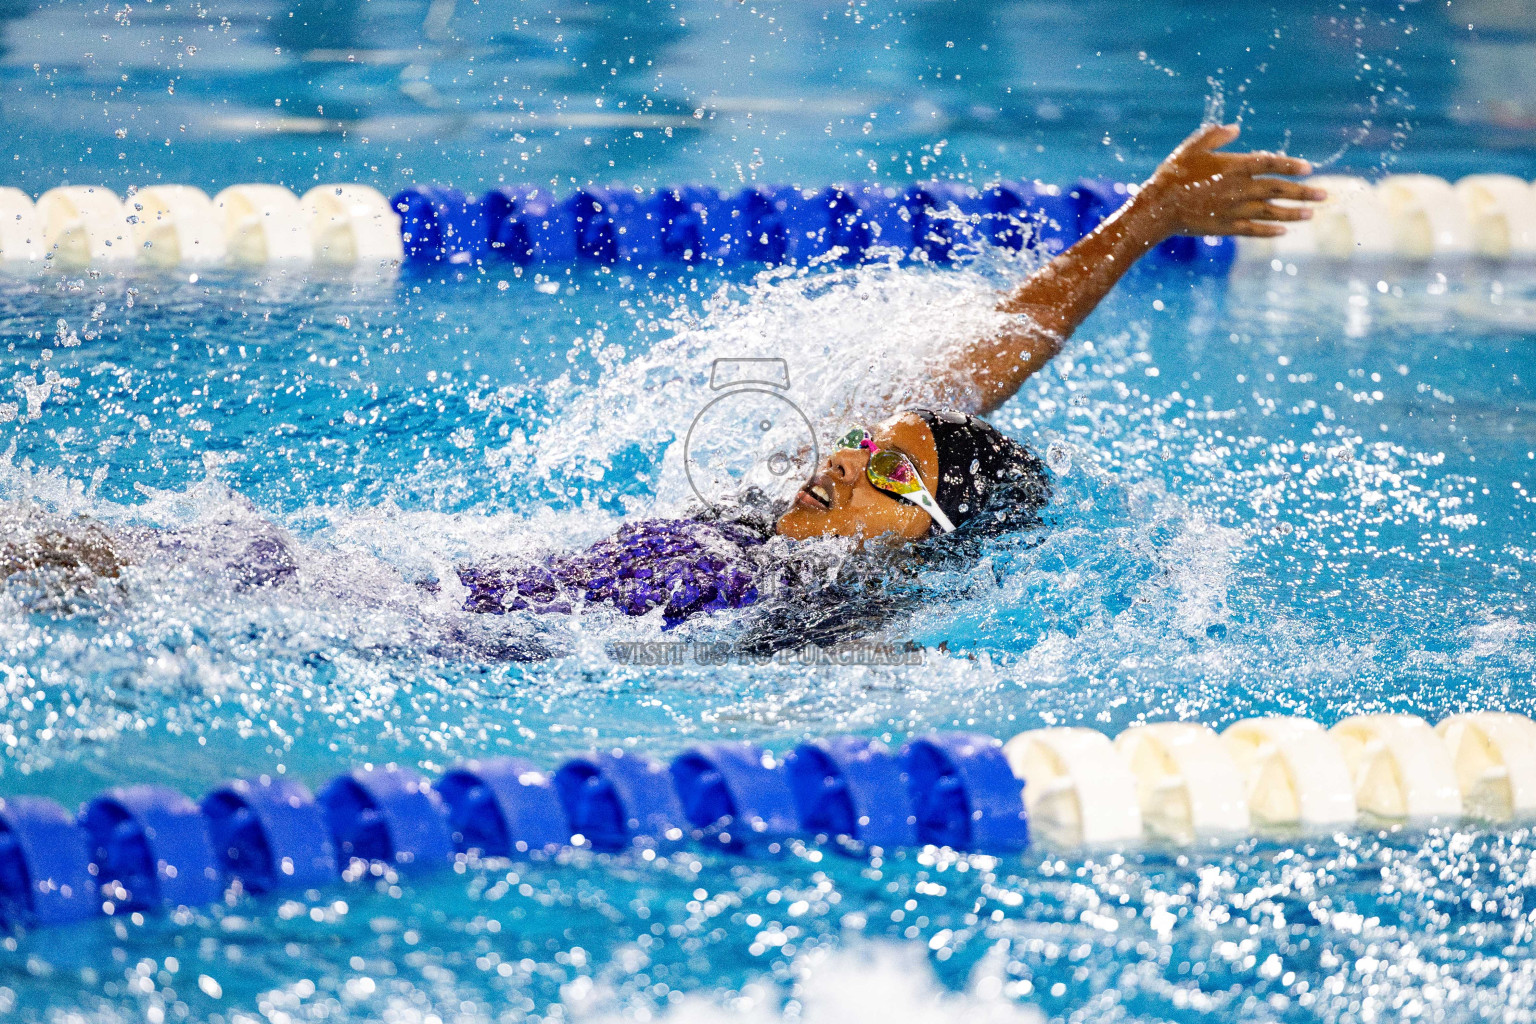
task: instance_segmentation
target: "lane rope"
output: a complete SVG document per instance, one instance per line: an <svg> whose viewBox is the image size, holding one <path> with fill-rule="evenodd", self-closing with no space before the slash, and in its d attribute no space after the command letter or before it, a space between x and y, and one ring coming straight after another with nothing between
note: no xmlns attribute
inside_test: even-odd
<svg viewBox="0 0 1536 1024"><path fill-rule="evenodd" d="M72 815L51 799L23 796L0 800L0 924L12 929L79 922L105 913L154 912L217 903L232 886L257 895L375 877L388 870L417 875L442 870L467 857L544 858L575 847L652 859L688 845L750 858L776 857L797 843L821 844L855 857L923 845L1006 856L1033 845L1121 847L1146 840L1188 845L1203 837L1247 835L1254 828L1334 828L1404 821L1509 823L1536 816L1536 722L1515 713L1481 712L1452 715L1434 727L1412 714L1377 714L1348 717L1330 729L1295 716L1245 719L1218 733L1196 722L1140 724L1113 738L1080 726L1029 730L1004 743L991 736L950 731L916 736L897 750L867 737L844 735L804 742L782 756L745 741L691 746L666 763L631 748L598 751L571 758L548 772L517 756L460 763L435 780L398 765L355 769L331 779L316 793L284 774L235 780L214 788L197 803L167 787L135 784L95 796Z"/></svg>
<svg viewBox="0 0 1536 1024"><path fill-rule="evenodd" d="M751 186L731 194L701 184L643 191L592 186L561 197L536 187L503 187L472 196L447 185L415 184L390 197L358 184L321 184L299 197L280 185L234 185L212 197L190 185L158 185L130 191L126 199L100 186L64 186L33 198L16 188L0 188L0 261L82 267L324 264L441 266L612 264L653 267L668 263L781 264L830 257L850 264L891 255L941 264L964 259L986 246L1053 254L1076 241L1131 197L1137 186L1086 178L1064 188L1037 182L1008 182L976 187L948 180L899 188L864 184L827 187ZM1509 175L1479 174L1451 183L1428 174L1391 175L1376 182L1334 174L1312 178L1330 193L1310 221L1293 223L1281 239L1172 238L1148 257L1155 264L1223 275L1238 261L1387 260L1412 263L1437 258L1536 259L1536 185Z"/></svg>

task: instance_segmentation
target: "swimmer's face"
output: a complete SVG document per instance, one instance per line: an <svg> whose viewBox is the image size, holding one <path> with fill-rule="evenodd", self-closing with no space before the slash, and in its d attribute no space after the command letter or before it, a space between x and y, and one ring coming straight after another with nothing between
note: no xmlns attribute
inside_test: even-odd
<svg viewBox="0 0 1536 1024"><path fill-rule="evenodd" d="M868 538L887 536L915 540L928 534L932 521L926 512L914 505L872 485L865 471L871 453L864 449L834 451L796 495L791 509L778 520L777 533L798 540L819 536L842 536ZM871 430L880 449L892 449L907 455L917 468L925 486L933 493L937 485L939 460L932 432L917 414L907 413L885 421Z"/></svg>

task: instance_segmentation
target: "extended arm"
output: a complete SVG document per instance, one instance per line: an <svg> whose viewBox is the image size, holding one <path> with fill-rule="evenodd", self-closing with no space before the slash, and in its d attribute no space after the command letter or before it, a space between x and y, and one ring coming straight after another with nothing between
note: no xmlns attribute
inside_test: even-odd
<svg viewBox="0 0 1536 1024"><path fill-rule="evenodd" d="M1283 205L1276 200L1319 201L1326 197L1322 190L1269 175L1305 175L1312 171L1307 161L1271 153L1215 153L1239 135L1238 126L1207 125L1189 136L1160 166L1135 196L1090 233L1035 273L999 303L999 311L1027 315L1028 322L978 342L961 353L957 373L977 396L979 413L990 413L1012 397L1027 379L1058 352L1062 344L1139 258L1173 235L1239 235L1270 238L1286 232L1282 222L1309 219L1312 211L1304 206Z"/></svg>

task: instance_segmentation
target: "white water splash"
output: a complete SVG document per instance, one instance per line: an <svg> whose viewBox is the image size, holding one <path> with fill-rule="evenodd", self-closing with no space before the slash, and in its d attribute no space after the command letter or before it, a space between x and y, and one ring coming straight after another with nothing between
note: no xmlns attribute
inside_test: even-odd
<svg viewBox="0 0 1536 1024"><path fill-rule="evenodd" d="M490 456L497 472L600 481L622 451L666 448L655 489L659 508L672 508L689 498L680 440L712 396L708 375L715 359L783 359L791 382L784 393L824 437L850 421L878 421L910 405L968 406L973 400L948 372L955 347L999 333L1013 318L997 312L997 283L979 268L935 273L908 267L878 265L825 271L768 270L741 294L724 287L702 302L699 312L682 307L645 324L645 331L671 332L645 353L582 390L563 377L548 388L548 406L561 409L556 421L529 440L517 438Z"/></svg>
<svg viewBox="0 0 1536 1024"><path fill-rule="evenodd" d="M790 1020L803 1024L1037 1024L1045 1019L1038 1009L1016 1002L1015 983L1006 982L993 957L985 958L973 973L965 992L950 992L940 984L921 947L880 942L810 953L795 960L796 976L787 1001L776 987L751 983L735 994L686 995L655 1016L649 1006L616 1007L613 990L584 977L563 987L563 1003L568 1019L585 1024L616 1024L623 1021L659 1021L668 1024L716 1024L725 1016L745 1024L774 1024Z"/></svg>

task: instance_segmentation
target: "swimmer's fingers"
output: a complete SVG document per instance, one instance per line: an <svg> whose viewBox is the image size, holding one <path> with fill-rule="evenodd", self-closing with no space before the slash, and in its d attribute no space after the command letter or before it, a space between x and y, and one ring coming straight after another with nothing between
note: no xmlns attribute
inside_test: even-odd
<svg viewBox="0 0 1536 1024"><path fill-rule="evenodd" d="M1286 233L1286 228L1281 224L1261 221L1243 220L1238 220L1228 223L1219 233L1225 235L1232 235L1249 237L1266 238L1278 237Z"/></svg>
<svg viewBox="0 0 1536 1024"><path fill-rule="evenodd" d="M1231 154L1230 157L1243 172L1254 176L1268 174L1294 176L1304 176L1312 173L1312 165L1306 160L1266 151L1257 151L1243 154Z"/></svg>
<svg viewBox="0 0 1536 1024"><path fill-rule="evenodd" d="M1323 189L1300 182L1270 177L1253 178L1243 192L1246 197L1252 199L1281 199L1302 202L1321 202L1327 198L1327 194Z"/></svg>
<svg viewBox="0 0 1536 1024"><path fill-rule="evenodd" d="M1195 130L1176 148L1175 153L1191 151L1212 151L1228 144L1235 140L1240 133L1239 125L1206 124Z"/></svg>
<svg viewBox="0 0 1536 1024"><path fill-rule="evenodd" d="M1257 220L1295 222L1312 218L1312 209L1305 207L1282 205L1273 201L1256 200L1239 203L1231 210L1230 215L1233 219L1252 221Z"/></svg>

